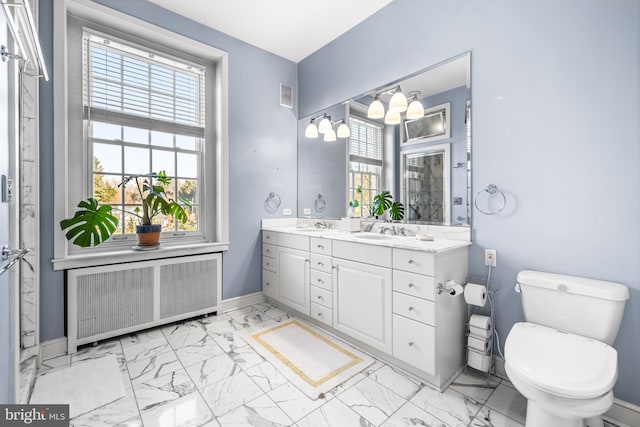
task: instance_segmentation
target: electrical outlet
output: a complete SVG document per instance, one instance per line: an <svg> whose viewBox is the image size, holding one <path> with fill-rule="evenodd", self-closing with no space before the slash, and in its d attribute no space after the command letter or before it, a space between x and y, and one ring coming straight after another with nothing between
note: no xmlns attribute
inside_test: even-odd
<svg viewBox="0 0 640 427"><path fill-rule="evenodd" d="M292 210L288 208L284 208L286 209L283 209L283 215L286 216L290 216L292 214Z"/></svg>
<svg viewBox="0 0 640 427"><path fill-rule="evenodd" d="M495 267L496 265L497 251L493 249L485 249L485 265Z"/></svg>
<svg viewBox="0 0 640 427"><path fill-rule="evenodd" d="M311 208L304 208L303 211L303 215L311 215Z"/></svg>

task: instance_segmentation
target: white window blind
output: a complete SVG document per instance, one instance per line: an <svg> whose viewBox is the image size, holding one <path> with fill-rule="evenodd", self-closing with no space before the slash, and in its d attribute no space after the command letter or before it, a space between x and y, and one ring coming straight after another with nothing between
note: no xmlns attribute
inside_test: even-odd
<svg viewBox="0 0 640 427"><path fill-rule="evenodd" d="M198 137L204 137L205 112L205 67L169 58L160 54L136 47L111 37L85 30L83 34L83 46L84 80L83 95L85 119L123 125L140 126L142 119L148 129Z"/></svg>
<svg viewBox="0 0 640 427"><path fill-rule="evenodd" d="M352 117L350 119L350 127L351 135L349 139L350 159L355 162L371 164L382 166L382 155L383 151L382 142L382 130L379 125Z"/></svg>

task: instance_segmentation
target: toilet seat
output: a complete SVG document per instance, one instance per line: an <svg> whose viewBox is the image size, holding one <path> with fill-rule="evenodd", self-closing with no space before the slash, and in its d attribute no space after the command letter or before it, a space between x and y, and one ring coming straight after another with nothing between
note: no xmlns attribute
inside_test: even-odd
<svg viewBox="0 0 640 427"><path fill-rule="evenodd" d="M617 379L617 351L606 344L592 339L531 323L521 322L514 325L507 338L505 345L505 361L520 377L531 385L551 394L572 399L590 399L605 395L611 391Z"/></svg>

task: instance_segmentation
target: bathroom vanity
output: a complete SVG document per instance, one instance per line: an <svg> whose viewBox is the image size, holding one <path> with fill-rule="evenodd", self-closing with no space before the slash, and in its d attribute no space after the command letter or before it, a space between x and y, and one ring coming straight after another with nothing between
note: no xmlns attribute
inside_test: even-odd
<svg viewBox="0 0 640 427"><path fill-rule="evenodd" d="M466 283L469 241L440 239L428 242L418 241L413 237L399 237L368 233L349 233L292 226L262 228L263 293L269 300L309 318L335 334L355 342L366 350L403 368L443 390L464 366L464 338L466 306L462 297L452 297L446 291L438 293L438 288L450 280L460 283Z"/></svg>

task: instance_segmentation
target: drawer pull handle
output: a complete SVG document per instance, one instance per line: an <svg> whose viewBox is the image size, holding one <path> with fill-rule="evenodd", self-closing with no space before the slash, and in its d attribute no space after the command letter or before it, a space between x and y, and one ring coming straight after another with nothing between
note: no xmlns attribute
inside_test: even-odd
<svg viewBox="0 0 640 427"><path fill-rule="evenodd" d="M317 281L319 283L324 283L324 280L320 278L318 278Z"/></svg>
<svg viewBox="0 0 640 427"><path fill-rule="evenodd" d="M320 312L316 315L318 315L318 317L322 317L322 313Z"/></svg>
<svg viewBox="0 0 640 427"><path fill-rule="evenodd" d="M413 288L414 286L414 284L413 283L409 283L408 286L409 288Z"/></svg>
<svg viewBox="0 0 640 427"><path fill-rule="evenodd" d="M317 296L318 301L319 300L323 300L323 297L321 296Z"/></svg>
<svg viewBox="0 0 640 427"><path fill-rule="evenodd" d="M408 308L409 311L414 311L414 307L410 306Z"/></svg>
<svg viewBox="0 0 640 427"><path fill-rule="evenodd" d="M414 264L415 263L413 259L409 259L408 262L410 264Z"/></svg>
<svg viewBox="0 0 640 427"><path fill-rule="evenodd" d="M309 259L305 259L305 263L307 262L311 262L310 261Z"/></svg>
<svg viewBox="0 0 640 427"><path fill-rule="evenodd" d="M319 262L318 260L317 265L322 266L324 266L324 263L323 262Z"/></svg>
<svg viewBox="0 0 640 427"><path fill-rule="evenodd" d="M266 239L269 240L270 238L269 234L268 236L267 234Z"/></svg>
<svg viewBox="0 0 640 427"><path fill-rule="evenodd" d="M414 347L415 346L414 342L410 342L408 343L409 347Z"/></svg>
<svg viewBox="0 0 640 427"><path fill-rule="evenodd" d="M324 246L319 244L318 243L317 248L322 249L324 249Z"/></svg>
<svg viewBox="0 0 640 427"><path fill-rule="evenodd" d="M266 282L266 286L270 286L270 283L268 282Z"/></svg>

